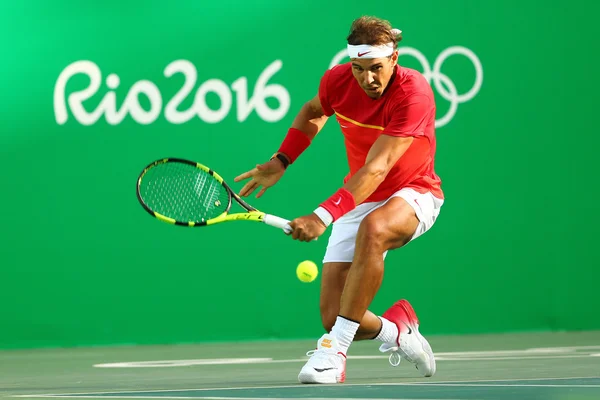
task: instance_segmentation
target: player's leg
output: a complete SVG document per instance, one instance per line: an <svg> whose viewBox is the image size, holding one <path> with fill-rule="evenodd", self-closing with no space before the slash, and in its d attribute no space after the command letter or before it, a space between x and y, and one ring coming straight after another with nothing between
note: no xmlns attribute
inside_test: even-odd
<svg viewBox="0 0 600 400"><path fill-rule="evenodd" d="M311 357L303 367L298 377L299 381L303 383L337 383L345 381L345 362L347 349L356 336L360 337L362 333L355 335L360 324L367 337L374 337L381 327L381 321L371 313L366 312L360 319L360 323L343 319L341 322L350 324L350 329L344 330L339 318L340 301L344 288L347 275L353 258L357 232L363 218L371 211L384 202L359 205L356 209L339 219L333 226L324 258L324 264L321 276L321 318L327 333L318 340L316 352L311 351Z"/></svg>
<svg viewBox="0 0 600 400"><path fill-rule="evenodd" d="M369 294L369 286L364 284L365 276L375 275L379 272L368 272L373 266L379 268L381 250L387 251L401 247L424 233L432 226L436 219L443 201L435 198L429 193L421 194L411 189L403 189L394 195L387 203L370 213L362 222L357 235L354 261L348 275L340 306L340 316L350 315L349 319L360 313L366 302L372 300L363 298L362 293ZM424 376L432 376L436 370L435 358L429 344L419 331L419 322L414 310L408 301L400 300L384 313L381 319L383 323L382 329L376 338L384 343L379 349L384 352L391 352L390 363L398 365L401 357L413 363Z"/></svg>
<svg viewBox="0 0 600 400"><path fill-rule="evenodd" d="M357 233L353 264L348 273L340 304L340 315L351 320L359 320L367 310L379 288L383 278L384 262L384 253L389 250L398 248L409 242L417 228L419 221L413 208L402 198L396 197L391 199L385 204L368 214L361 223Z"/></svg>
<svg viewBox="0 0 600 400"><path fill-rule="evenodd" d="M337 339L336 343L341 353L346 354L353 339L360 339L361 335L357 337L359 325L362 319L380 287L384 273L384 260L385 254L388 250L400 247L409 242L417 228L419 221L413 208L403 198L392 198L383 205L372 211L361 220L356 236L353 261L348 271L340 300L339 313L330 333ZM384 342L393 341L398 337L399 329L395 323L385 318L380 318L379 331L370 333L367 338L377 338Z"/></svg>
<svg viewBox="0 0 600 400"><path fill-rule="evenodd" d="M348 349L353 341L362 338L373 338L384 332L385 326L396 328L393 323L377 317L367 310L379 287L383 278L383 261L387 240L380 235L383 231L376 230L375 224L388 224L377 219L370 218L370 215L378 212L370 209L363 215L353 214L349 217L357 216L353 223L347 219L335 224L328 245L322 275L321 299L320 304L322 321L327 333L318 340L316 351L310 353L311 357L301 370L298 378L301 383L340 383L345 381L346 355ZM408 207L401 210L391 209L409 220L414 231L416 224L410 217ZM403 199L394 199L393 205L399 200L405 203ZM398 217L394 216L390 219L395 222ZM373 234L373 241L366 236ZM390 341L398 336L391 335ZM358 333L361 326L364 332ZM373 246L369 249L364 248L369 245ZM385 332L390 336L388 328ZM347 295L351 290L353 295Z"/></svg>
<svg viewBox="0 0 600 400"><path fill-rule="evenodd" d="M357 234L352 265L348 272L340 303L339 316L332 330L336 337L344 337L357 333L356 324L349 323L364 314L377 292L383 276L383 260L387 251L401 247L422 234L432 226L438 214L443 201L436 199L430 194L421 194L411 189L402 189L384 204L371 211L361 222ZM397 366L401 357L412 362L423 375L432 376L436 369L435 359L429 343L419 332L419 322L411 305L405 300L400 300L381 316L382 328L376 338L384 343L379 349L384 352L391 351L390 362Z"/></svg>
<svg viewBox="0 0 600 400"><path fill-rule="evenodd" d="M320 311L323 326L326 332L331 332L333 327L340 312L340 302L346 280L347 275L352 262L328 262L323 265L321 277ZM373 312L367 311L360 320L360 325L353 340L374 339L381 330L382 326L382 322Z"/></svg>
<svg viewBox="0 0 600 400"><path fill-rule="evenodd" d="M341 218L334 224L323 261L323 265L321 293L321 316L326 332L331 332L340 315L340 302L346 283L346 278L351 267L355 252L356 239L361 223L368 214L386 202L382 201L358 205L356 209ZM352 340L372 339L381 331L382 321L373 313L366 311L352 322L359 323L356 332L338 337L341 347L341 351L345 354ZM345 333L335 329L337 333Z"/></svg>

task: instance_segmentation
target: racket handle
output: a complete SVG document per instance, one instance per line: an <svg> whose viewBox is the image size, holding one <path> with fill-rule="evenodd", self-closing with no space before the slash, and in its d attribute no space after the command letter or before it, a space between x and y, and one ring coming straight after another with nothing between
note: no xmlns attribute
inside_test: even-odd
<svg viewBox="0 0 600 400"><path fill-rule="evenodd" d="M263 217L263 222L271 226L273 226L282 229L288 234L292 231L292 229L289 225L290 221L273 215L267 214Z"/></svg>

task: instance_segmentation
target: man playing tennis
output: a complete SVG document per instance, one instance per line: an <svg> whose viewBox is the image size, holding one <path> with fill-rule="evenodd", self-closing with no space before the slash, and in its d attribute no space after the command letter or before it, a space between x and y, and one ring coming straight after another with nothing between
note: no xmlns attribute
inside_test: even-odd
<svg viewBox="0 0 600 400"><path fill-rule="evenodd" d="M330 117L335 114L344 136L350 171L342 186L310 214L290 221L292 239L310 241L323 234L328 226L334 223L324 259L320 304L322 321L327 333L320 338L316 349L302 369L298 378L301 383L339 383L345 380L346 353L353 340L375 339L381 341L380 352L390 352L390 363L397 366L402 357L414 364L423 376L432 376L437 369L431 346L418 330L419 322L411 305L405 300L398 301L380 317L367 310L382 282L386 252L400 247L431 229L438 215L444 199L440 179L433 170L436 147L434 95L425 78L417 71L399 66L397 47L401 32L392 28L387 21L372 17L361 17L353 22L346 42L351 62L333 67L324 73L316 96L301 108L278 151L271 160L237 177L235 181L251 178L240 191L240 196L247 196L260 188L257 198L280 179L288 165L293 163L308 146Z"/></svg>

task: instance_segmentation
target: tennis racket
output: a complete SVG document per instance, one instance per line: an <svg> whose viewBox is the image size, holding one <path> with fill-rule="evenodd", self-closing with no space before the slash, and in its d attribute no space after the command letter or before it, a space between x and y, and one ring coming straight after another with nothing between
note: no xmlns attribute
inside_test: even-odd
<svg viewBox="0 0 600 400"><path fill-rule="evenodd" d="M207 167L199 163L177 158L165 158L154 161L144 168L137 180L137 197L140 203L148 213L161 221L176 225L191 227L206 226L224 222L242 220L260 222L282 229L288 233L292 231L288 220L262 212L251 206L234 193L219 174ZM246 212L230 213L233 198Z"/></svg>

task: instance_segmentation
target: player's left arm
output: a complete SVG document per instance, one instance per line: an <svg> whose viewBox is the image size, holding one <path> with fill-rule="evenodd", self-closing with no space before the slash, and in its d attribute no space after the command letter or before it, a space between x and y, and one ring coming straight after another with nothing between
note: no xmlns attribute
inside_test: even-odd
<svg viewBox="0 0 600 400"><path fill-rule="evenodd" d="M432 110L432 100L429 96L418 94L406 98L400 103L395 111L394 116L384 131L374 143L370 149L363 167L353 175L343 187L353 195L356 204L360 204L370 196L384 180L389 172L411 145L415 137L423 134L427 120Z"/></svg>

